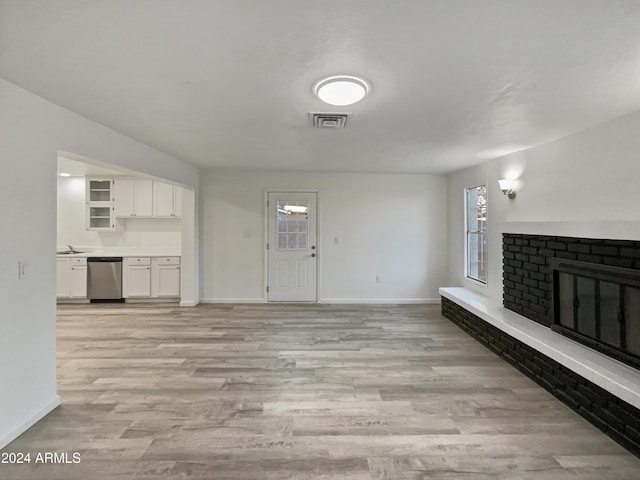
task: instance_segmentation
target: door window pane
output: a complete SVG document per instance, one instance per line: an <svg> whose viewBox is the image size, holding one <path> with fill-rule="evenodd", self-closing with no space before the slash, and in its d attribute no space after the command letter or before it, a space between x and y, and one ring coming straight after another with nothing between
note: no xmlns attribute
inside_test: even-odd
<svg viewBox="0 0 640 480"><path fill-rule="evenodd" d="M308 238L308 201L304 200L289 201L287 200L277 200L276 204L277 210L277 227L278 231L277 246L277 250L307 250Z"/></svg>

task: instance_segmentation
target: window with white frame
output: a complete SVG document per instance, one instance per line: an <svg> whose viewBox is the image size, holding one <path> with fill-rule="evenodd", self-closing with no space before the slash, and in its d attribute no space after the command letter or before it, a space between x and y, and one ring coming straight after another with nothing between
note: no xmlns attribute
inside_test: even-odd
<svg viewBox="0 0 640 480"><path fill-rule="evenodd" d="M465 217L466 243L466 276L471 279L484 284L487 284L487 234L486 230L487 220L487 192L486 185L481 185L465 189L465 206L466 213Z"/></svg>

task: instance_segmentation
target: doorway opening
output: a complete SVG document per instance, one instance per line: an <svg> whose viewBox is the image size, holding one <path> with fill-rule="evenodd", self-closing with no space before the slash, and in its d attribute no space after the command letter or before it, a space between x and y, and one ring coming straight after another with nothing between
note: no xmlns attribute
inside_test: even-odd
<svg viewBox="0 0 640 480"><path fill-rule="evenodd" d="M166 180L64 151L58 151L57 202L57 281L56 288L58 303L89 303L95 301L160 302L178 302L186 307L197 304L197 285L194 281L197 254L194 240L196 236L195 195L192 189ZM98 279L91 275L91 261L99 258L110 258L118 260L121 274L108 277L118 277L114 282L116 294L107 296L95 294L99 291Z"/></svg>

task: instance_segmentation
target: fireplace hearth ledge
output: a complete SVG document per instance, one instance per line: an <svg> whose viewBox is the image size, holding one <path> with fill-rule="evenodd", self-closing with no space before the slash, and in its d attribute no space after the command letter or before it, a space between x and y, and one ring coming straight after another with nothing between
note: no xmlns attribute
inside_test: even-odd
<svg viewBox="0 0 640 480"><path fill-rule="evenodd" d="M550 330L550 329L505 308L497 302L476 292L461 287L439 288L439 294L490 324L541 353L635 407L640 409L640 371L633 368Z"/></svg>

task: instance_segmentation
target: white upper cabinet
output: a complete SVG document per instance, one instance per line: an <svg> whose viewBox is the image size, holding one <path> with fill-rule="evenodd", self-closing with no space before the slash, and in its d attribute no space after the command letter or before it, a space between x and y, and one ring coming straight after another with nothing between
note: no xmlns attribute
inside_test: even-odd
<svg viewBox="0 0 640 480"><path fill-rule="evenodd" d="M113 179L109 178L86 178L86 226L87 230L103 231L110 231L115 230L116 226L113 203Z"/></svg>
<svg viewBox="0 0 640 480"><path fill-rule="evenodd" d="M178 186L174 186L174 212L176 217L180 217L182 216L183 194L183 188Z"/></svg>
<svg viewBox="0 0 640 480"><path fill-rule="evenodd" d="M152 188L153 182L150 180L136 180L134 184L135 188L135 210L136 216L142 216L151 217L153 213L153 201Z"/></svg>
<svg viewBox="0 0 640 480"><path fill-rule="evenodd" d="M172 185L160 182L154 181L153 190L154 201L153 205L154 209L153 214L157 217L166 216L166 217L170 216L174 213L174 205L173 192L174 188Z"/></svg>
<svg viewBox="0 0 640 480"><path fill-rule="evenodd" d="M180 217L182 214L182 189L183 188L161 182L155 181L153 183L153 217Z"/></svg>
<svg viewBox="0 0 640 480"><path fill-rule="evenodd" d="M118 177L109 179L101 178L86 178L87 230L115 230L117 226L116 218L177 218L182 216L182 188L163 182L137 178L123 178Z"/></svg>
<svg viewBox="0 0 640 480"><path fill-rule="evenodd" d="M113 193L112 189L113 185L113 178L86 178L86 202L93 204L111 204L113 201Z"/></svg>
<svg viewBox="0 0 640 480"><path fill-rule="evenodd" d="M150 180L128 179L122 179L116 178L114 185L114 195L115 217L151 217L153 213L153 182Z"/></svg>
<svg viewBox="0 0 640 480"><path fill-rule="evenodd" d="M114 186L114 199L115 213L116 217L123 217L134 216L135 210L135 197L134 180L124 179L116 179Z"/></svg>

